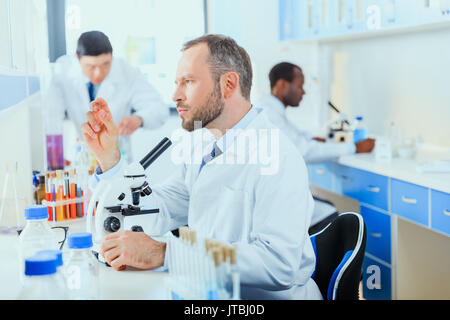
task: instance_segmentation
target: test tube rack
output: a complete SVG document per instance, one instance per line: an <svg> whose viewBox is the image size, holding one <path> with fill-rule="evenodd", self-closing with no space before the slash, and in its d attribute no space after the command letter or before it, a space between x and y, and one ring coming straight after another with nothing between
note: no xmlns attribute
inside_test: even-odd
<svg viewBox="0 0 450 320"><path fill-rule="evenodd" d="M46 199L42 200L42 204L48 207L49 215L49 221L57 222L83 218L87 209L86 204L88 200L85 193L86 189L86 184L83 179L80 180L75 169L67 171L58 170L54 172L50 172L46 173L46 184L45 189L46 195Z"/></svg>
<svg viewBox="0 0 450 320"><path fill-rule="evenodd" d="M187 227L179 228L179 237L170 239L167 246L169 277L169 298L173 300L240 300L240 283L239 276L236 265L236 250L234 247L216 240L208 238L197 240L196 232Z"/></svg>

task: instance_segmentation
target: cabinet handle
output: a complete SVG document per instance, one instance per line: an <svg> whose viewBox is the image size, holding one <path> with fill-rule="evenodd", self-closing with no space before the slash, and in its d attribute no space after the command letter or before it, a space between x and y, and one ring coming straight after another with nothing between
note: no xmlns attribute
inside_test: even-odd
<svg viewBox="0 0 450 320"><path fill-rule="evenodd" d="M409 204L417 204L417 200L415 199L406 198L405 196L402 196L402 201Z"/></svg>
<svg viewBox="0 0 450 320"><path fill-rule="evenodd" d="M382 236L382 234L380 233L369 232L369 234L373 237L377 238L381 238Z"/></svg>
<svg viewBox="0 0 450 320"><path fill-rule="evenodd" d="M367 190L367 191L371 192L378 193L380 192L380 188L378 187L377 187L370 186L366 188Z"/></svg>
<svg viewBox="0 0 450 320"><path fill-rule="evenodd" d="M444 209L443 211L444 215L450 216L450 212L448 210Z"/></svg>
<svg viewBox="0 0 450 320"><path fill-rule="evenodd" d="M324 175L325 174L325 170L321 169L316 169L316 173L320 175Z"/></svg>

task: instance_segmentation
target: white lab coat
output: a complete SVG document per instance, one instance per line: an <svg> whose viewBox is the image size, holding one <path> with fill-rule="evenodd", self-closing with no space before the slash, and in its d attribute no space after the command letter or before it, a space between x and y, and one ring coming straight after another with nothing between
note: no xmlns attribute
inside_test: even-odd
<svg viewBox="0 0 450 320"><path fill-rule="evenodd" d="M313 140L313 136L308 131L303 131L298 128L287 119L284 104L273 95L267 95L260 99L257 105L265 109L269 115L269 119L285 133L299 150L307 164L324 162L335 159L341 156L355 153L355 145L350 143L340 143L328 142L324 143Z"/></svg>
<svg viewBox="0 0 450 320"><path fill-rule="evenodd" d="M350 143L338 143L328 142L324 143L313 140L313 136L309 132L303 131L296 127L287 119L284 106L279 99L272 95L267 95L260 100L258 105L264 108L269 115L270 120L285 133L299 150L307 164L324 162L336 159L341 156L355 153L355 145ZM313 225L321 221L337 211L335 207L329 204L315 199L314 211L311 223Z"/></svg>
<svg viewBox="0 0 450 320"><path fill-rule="evenodd" d="M153 230L144 230L150 234L162 234L187 224L201 237L213 238L235 245L237 249L237 266L240 274L242 299L322 299L319 289L311 276L315 268L315 256L308 233L313 207L313 200L308 186L307 171L303 159L288 138L267 120L265 112L261 111L244 131L272 129L279 133L278 147L279 152L274 155L279 164L277 173L261 175L262 169L267 163L262 164L242 163L237 158L239 154L231 144L222 154L206 164L199 174L200 162L183 164L164 184L152 186L153 194L141 200L141 204L160 208L160 213L146 219L154 219ZM194 160L202 150L210 152L214 139L210 139L210 144L207 148L199 144L195 145L189 150ZM255 144L251 145L243 151L248 157L266 147L261 139ZM201 132L197 130L189 135Z"/></svg>
<svg viewBox="0 0 450 320"><path fill-rule="evenodd" d="M106 100L112 113L115 123L119 123L123 117L131 115L131 108L135 109L135 114L143 118L143 128L152 129L162 126L169 117L169 107L163 101L160 95L153 86L151 86L138 69L130 66L123 59L113 57L110 72L99 87L96 97L101 97ZM66 110L70 120L72 120L80 138L82 138L81 129L82 123L86 122L86 114L90 109L90 101L87 86L89 79L83 74L78 60L72 56L61 56L55 64L55 72L50 85L45 94L45 111L46 125L50 131L56 120L62 123ZM125 146L125 151L128 157L132 157L130 138L123 135L120 139L121 145Z"/></svg>

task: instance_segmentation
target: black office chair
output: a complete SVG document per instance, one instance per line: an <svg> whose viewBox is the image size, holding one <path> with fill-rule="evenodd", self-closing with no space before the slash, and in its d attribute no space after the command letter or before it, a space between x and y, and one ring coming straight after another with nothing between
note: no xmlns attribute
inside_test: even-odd
<svg viewBox="0 0 450 320"><path fill-rule="evenodd" d="M324 229L317 233L310 236L316 256L316 266L312 277L317 284L325 300L358 300L359 296L359 284L361 280L362 272L362 265L365 252L366 240L366 229L365 224L361 215L353 212L348 212L340 215Z"/></svg>

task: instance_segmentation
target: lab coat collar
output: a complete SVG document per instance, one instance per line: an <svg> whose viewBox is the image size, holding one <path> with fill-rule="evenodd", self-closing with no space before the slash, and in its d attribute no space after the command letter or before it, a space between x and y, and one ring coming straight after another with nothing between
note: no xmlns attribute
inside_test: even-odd
<svg viewBox="0 0 450 320"><path fill-rule="evenodd" d="M286 108L285 107L281 101L278 98L271 94L270 94L265 97L264 101L266 101L266 103L267 107L271 108L271 111L276 112L276 113L281 115L285 115Z"/></svg>
<svg viewBox="0 0 450 320"><path fill-rule="evenodd" d="M246 129L251 122L255 119L261 110L256 108L252 106L245 116L236 124L232 128L227 130L225 134L218 140L217 139L216 145L220 150L223 153L232 145L235 139L243 129Z"/></svg>

